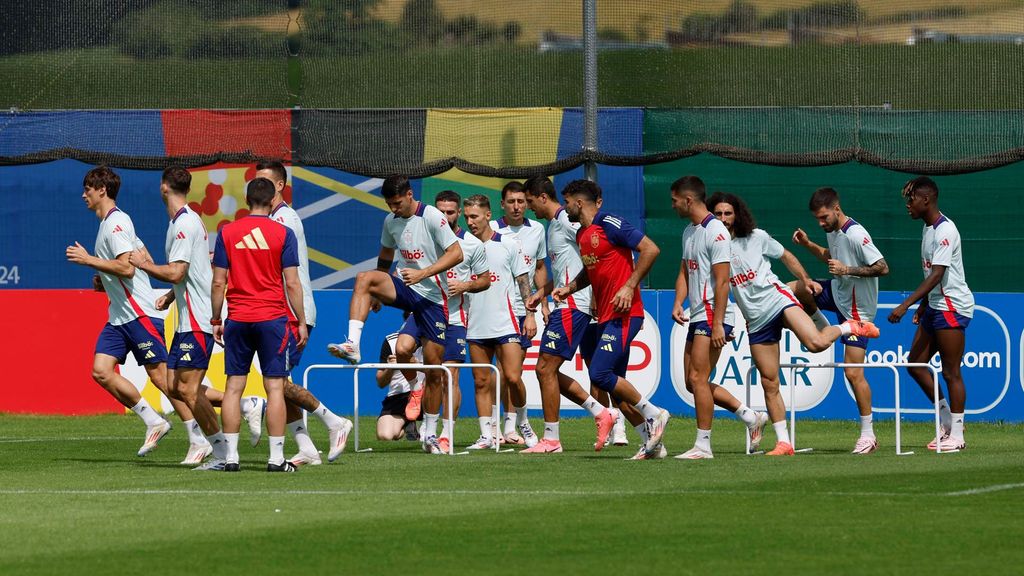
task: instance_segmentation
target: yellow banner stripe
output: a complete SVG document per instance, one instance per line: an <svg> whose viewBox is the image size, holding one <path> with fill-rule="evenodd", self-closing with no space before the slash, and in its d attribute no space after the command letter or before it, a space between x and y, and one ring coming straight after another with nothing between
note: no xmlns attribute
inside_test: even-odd
<svg viewBox="0 0 1024 576"><path fill-rule="evenodd" d="M366 204L380 209L386 211L390 211L382 198L357 189L322 175L301 167L292 166L292 177L300 179Z"/></svg>
<svg viewBox="0 0 1024 576"><path fill-rule="evenodd" d="M309 259L319 264L326 266L335 270L342 270L351 266L351 264L322 252L319 251L312 248L307 248Z"/></svg>

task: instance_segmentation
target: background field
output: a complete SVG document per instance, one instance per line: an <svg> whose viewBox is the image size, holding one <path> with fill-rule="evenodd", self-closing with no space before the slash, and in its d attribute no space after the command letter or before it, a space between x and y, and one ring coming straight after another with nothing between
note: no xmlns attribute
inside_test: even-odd
<svg viewBox="0 0 1024 576"><path fill-rule="evenodd" d="M563 420L564 455L538 458L515 454L429 457L411 443L379 444L371 454L345 454L338 463L278 476L261 472L265 446L243 450L242 474L202 474L178 466L186 445L179 426L150 458L133 457L143 431L134 417L53 418L0 416L0 574L165 573L243 574L252 572L361 573L658 573L941 573L1017 574L1022 553L1020 426L969 424L967 452L945 456L930 455L921 447L930 435L927 425L907 425L904 439L918 451L915 456L894 457L891 421L878 424L883 449L865 458L846 454L857 430L851 422L799 422L797 442L817 450L787 460L743 456L739 426L723 418L716 425L714 462L625 462L635 448L610 448L598 455L588 449L593 423L580 419ZM674 455L692 441L693 420L673 420L666 442ZM458 445L470 442L473 422L463 420ZM326 433L314 422L314 437L321 445Z"/></svg>

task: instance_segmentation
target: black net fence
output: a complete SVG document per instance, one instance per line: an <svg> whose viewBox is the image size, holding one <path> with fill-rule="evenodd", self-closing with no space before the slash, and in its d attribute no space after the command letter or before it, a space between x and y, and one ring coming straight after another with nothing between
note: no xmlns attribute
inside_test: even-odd
<svg viewBox="0 0 1024 576"><path fill-rule="evenodd" d="M537 172L560 173L588 161L612 165L650 164L706 153L759 164L814 166L856 161L902 171L939 174L978 171L1024 159L1024 4L1018 0L693 0L597 1L594 33L597 58L597 142L586 148L583 1L411 0L42 0L5 6L5 25L0 30L0 107L0 163L15 164L67 158L149 169L176 162L199 166L218 161L242 162L271 157L372 176L401 172L420 177L456 168L484 176L519 177Z"/></svg>

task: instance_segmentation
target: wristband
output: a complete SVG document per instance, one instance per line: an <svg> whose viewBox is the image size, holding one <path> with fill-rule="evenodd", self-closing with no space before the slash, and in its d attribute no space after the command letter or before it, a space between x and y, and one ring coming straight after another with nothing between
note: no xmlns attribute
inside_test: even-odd
<svg viewBox="0 0 1024 576"><path fill-rule="evenodd" d="M210 322L211 326L218 326L222 325L222 320L220 319L211 319Z"/></svg>

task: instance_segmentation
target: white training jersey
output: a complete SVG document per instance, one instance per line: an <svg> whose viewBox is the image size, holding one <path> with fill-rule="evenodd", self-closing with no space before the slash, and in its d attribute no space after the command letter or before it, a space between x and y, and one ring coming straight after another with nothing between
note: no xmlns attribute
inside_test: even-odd
<svg viewBox="0 0 1024 576"><path fill-rule="evenodd" d="M395 369L388 387L387 397L410 392L412 388L409 382L401 371ZM380 361L382 363L387 363L388 356L396 354L396 350L399 333L388 334L382 346ZM422 348L418 347L413 354L412 363L423 363L422 352ZM422 384L425 379L425 374L421 371L416 371L416 382Z"/></svg>
<svg viewBox="0 0 1024 576"><path fill-rule="evenodd" d="M212 269L208 245L207 231L199 215L187 206L183 206L175 215L169 225L165 242L165 251L168 263L183 262L188 264L188 269L184 278L172 287L178 312L177 333L201 332L212 333L210 322L212 315L211 295Z"/></svg>
<svg viewBox="0 0 1024 576"><path fill-rule="evenodd" d="M122 325L144 316L161 317L155 307L155 294L151 286L149 277L145 272L136 269L133 278L123 278L102 272L98 272L109 300L108 321L111 325ZM137 238L131 218L127 214L115 207L111 209L101 222L95 244L95 254L99 259L116 260L119 255L144 247L142 241Z"/></svg>
<svg viewBox="0 0 1024 576"><path fill-rule="evenodd" d="M471 295L471 312L467 329L467 339L496 338L520 333L520 326L513 305L513 295L519 291L514 278L527 273L528 268L521 254L521 249L518 242L515 238L494 232L490 240L483 243L491 276L491 284L488 289Z"/></svg>
<svg viewBox="0 0 1024 576"><path fill-rule="evenodd" d="M300 218L294 209L285 202L281 202L272 210L270 217L293 231L296 238L299 260L298 273L303 295L303 306L306 324L310 326L316 326L316 308L311 283L309 269L308 248L304 233L304 228Z"/></svg>
<svg viewBox="0 0 1024 576"><path fill-rule="evenodd" d="M483 243L466 230L460 229L456 234L464 257L462 262L447 271L447 279L461 282L468 282L482 274L488 272L488 263ZM448 296L449 325L466 327L468 322L470 295L465 293L455 296Z"/></svg>
<svg viewBox="0 0 1024 576"><path fill-rule="evenodd" d="M787 286L781 283L771 270L769 258L780 259L784 253L784 247L763 230L755 228L747 238L734 238L731 242L731 292L747 323L747 332L754 332L766 326L785 308L798 302Z"/></svg>
<svg viewBox="0 0 1024 576"><path fill-rule="evenodd" d="M553 284L555 288L563 287L569 284L580 272L583 268L579 247L576 241L576 235L580 225L569 220L564 208L560 208L549 223L547 234L547 245L550 261ZM591 306L592 296L592 289L589 286L572 294L563 302L554 304L555 309L566 307L579 310L593 317L594 313Z"/></svg>
<svg viewBox="0 0 1024 576"><path fill-rule="evenodd" d="M941 214L934 224L924 226L921 250L923 272L926 279L930 274L932 265L941 265L946 267L942 280L928 293L928 305L935 310L953 312L969 318L973 317L975 303L973 295L967 284L962 259L961 239L957 228L951 220Z"/></svg>
<svg viewBox="0 0 1024 576"><path fill-rule="evenodd" d="M399 268L425 269L438 261L447 248L458 241L451 229L446 217L435 207L419 202L414 214L408 218L401 218L392 213L387 216L384 223L380 242L384 247L396 250L399 261ZM422 297L434 303L445 306L447 297L447 283L445 274L437 274L409 287Z"/></svg>
<svg viewBox="0 0 1024 576"><path fill-rule="evenodd" d="M682 259L687 271L687 279L690 322L704 322L713 323L715 300L712 270L713 264L730 263L731 249L731 238L728 230L723 223L709 213L699 225L690 224L685 228L682 237ZM734 326L735 322L733 310L727 301L724 324Z"/></svg>
<svg viewBox="0 0 1024 576"><path fill-rule="evenodd" d="M832 282L834 300L844 318L872 322L877 312L878 288L878 277L859 277L846 275L835 277ZM874 244L866 229L850 217L840 229L827 234L827 242L831 258L838 260L848 266L870 266L882 259L883 255Z"/></svg>
<svg viewBox="0 0 1024 576"><path fill-rule="evenodd" d="M544 227L539 222L525 218L522 225L516 226L509 225L504 217L490 223L491 228L505 236L515 237L522 249L522 257L529 269L529 280L531 293L537 290L535 283L536 263L548 257ZM515 313L519 317L525 316L526 312L525 303L516 289L512 299Z"/></svg>

